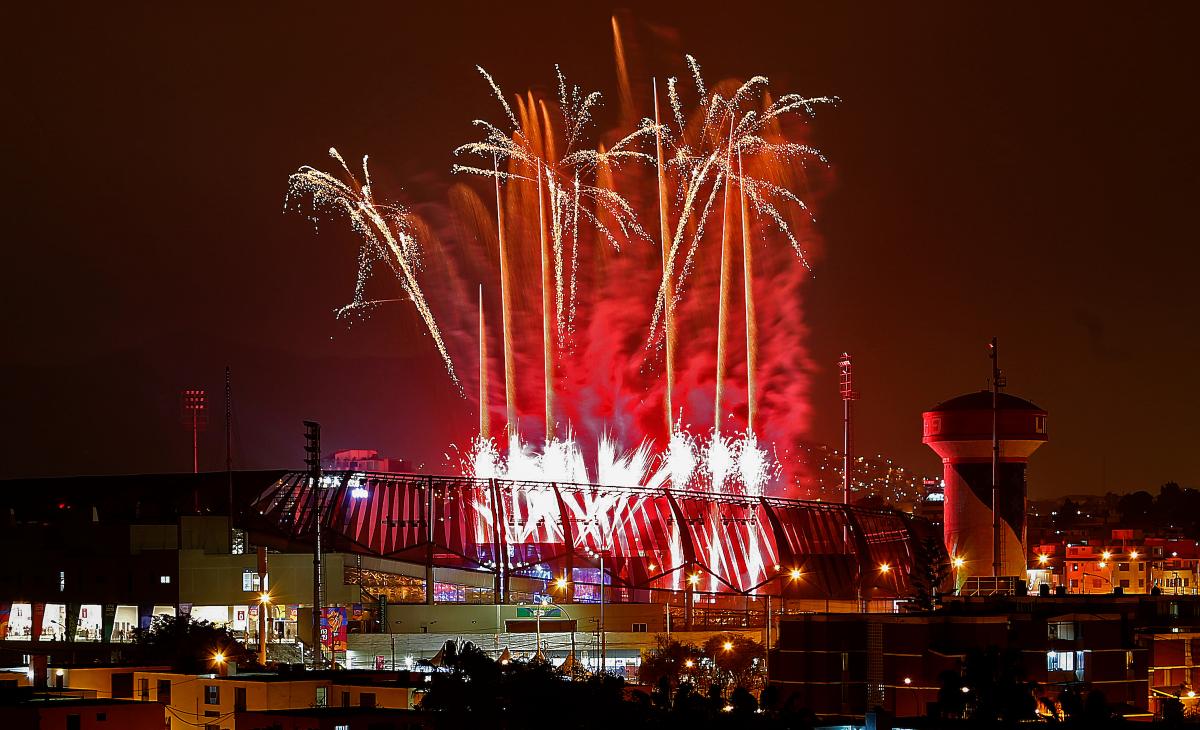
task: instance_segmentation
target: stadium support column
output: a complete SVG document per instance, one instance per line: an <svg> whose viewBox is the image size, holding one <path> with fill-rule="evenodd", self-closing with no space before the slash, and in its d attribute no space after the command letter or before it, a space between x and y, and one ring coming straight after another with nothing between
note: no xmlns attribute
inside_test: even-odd
<svg viewBox="0 0 1200 730"><path fill-rule="evenodd" d="M432 477L427 477L426 486L426 523L427 531L426 535L427 545L425 572L425 604L432 606L435 602L434 550L433 481Z"/></svg>

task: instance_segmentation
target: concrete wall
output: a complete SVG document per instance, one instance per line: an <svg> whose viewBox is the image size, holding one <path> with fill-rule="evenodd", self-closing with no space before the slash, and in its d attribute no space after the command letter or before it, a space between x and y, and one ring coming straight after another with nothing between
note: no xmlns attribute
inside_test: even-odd
<svg viewBox="0 0 1200 730"><path fill-rule="evenodd" d="M187 549L179 551L179 594L181 602L203 605L246 605L256 602L259 593L242 591L242 574L245 569L257 570L257 556L252 552L242 555L210 554L198 549ZM311 553L271 553L268 557L268 584L275 604L312 604L313 560ZM354 557L333 553L325 556L324 566L326 578L326 603L330 605L360 602L359 586L344 584L344 560Z"/></svg>

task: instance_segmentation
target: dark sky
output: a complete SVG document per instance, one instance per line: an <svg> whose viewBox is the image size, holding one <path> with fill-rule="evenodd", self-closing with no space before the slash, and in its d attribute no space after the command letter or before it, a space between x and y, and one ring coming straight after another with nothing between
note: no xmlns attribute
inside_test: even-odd
<svg viewBox="0 0 1200 730"><path fill-rule="evenodd" d="M315 237L310 223L281 211L287 175L335 145L354 157L368 151L381 178L411 198L433 200L445 191L453 147L476 136L468 121L495 111L472 66L483 63L513 91L550 82L556 61L585 85L615 92L609 6L591 2L585 11L489 3L487 12L446 2L339 6L174 4L26 5L8 17L3 89L4 345L0 476L178 470L190 467L190 438L179 422L178 389L206 386L217 402L213 427L202 436L204 466L224 466L218 413L223 367L233 366L239 466L299 465L301 418L322 419L329 447L364 446L432 462L471 426L471 414L458 411L432 351L407 310L392 310L349 332L331 313L351 296L354 241L329 224ZM919 443L921 409L987 383L986 340L999 335L1010 389L1049 410L1051 442L1032 460L1031 497L1200 483L1195 218L1200 141L1198 13L1193 4L1000 3L738 4L719 10L655 4L624 16L631 45L649 73L683 75L682 52L696 54L710 79L765 73L775 86L844 99L815 123L815 139L834 163L836 183L818 213L826 251L805 294L810 349L816 361L813 438L834 443L841 438L834 361L842 349L855 353L860 391L858 445L925 472L940 471L934 456Z"/></svg>

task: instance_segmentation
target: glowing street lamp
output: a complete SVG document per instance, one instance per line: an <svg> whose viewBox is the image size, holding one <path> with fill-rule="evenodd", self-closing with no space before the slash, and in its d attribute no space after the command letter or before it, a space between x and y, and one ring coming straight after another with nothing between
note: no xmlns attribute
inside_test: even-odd
<svg viewBox="0 0 1200 730"><path fill-rule="evenodd" d="M731 641L727 641L723 643L723 648L725 652L731 651L733 647L733 643Z"/></svg>
<svg viewBox="0 0 1200 730"><path fill-rule="evenodd" d="M265 667L267 662L267 623L266 616L268 609L272 601L271 595L269 591L263 591L259 597L260 608L259 609L259 625L258 629L259 637L259 661L260 665Z"/></svg>
<svg viewBox="0 0 1200 730"><path fill-rule="evenodd" d="M1041 566L1047 565L1050 559L1049 555L1045 554L1039 554L1037 557L1038 564Z"/></svg>
<svg viewBox="0 0 1200 730"><path fill-rule="evenodd" d="M1139 553L1135 550L1131 551L1129 556L1131 560L1137 560L1139 556Z"/></svg>
<svg viewBox="0 0 1200 730"><path fill-rule="evenodd" d="M1106 562L1110 560L1112 553L1106 550L1102 552L1102 561Z"/></svg>
<svg viewBox="0 0 1200 730"><path fill-rule="evenodd" d="M790 578L794 581L800 579L802 574L798 568L790 571Z"/></svg>
<svg viewBox="0 0 1200 730"><path fill-rule="evenodd" d="M879 571L884 574L890 573L891 567L888 563L882 563L879 567Z"/></svg>

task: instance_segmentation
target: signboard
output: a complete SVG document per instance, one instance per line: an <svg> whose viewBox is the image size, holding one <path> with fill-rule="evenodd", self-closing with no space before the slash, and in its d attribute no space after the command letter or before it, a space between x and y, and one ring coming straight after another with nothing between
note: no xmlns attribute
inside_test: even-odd
<svg viewBox="0 0 1200 730"><path fill-rule="evenodd" d="M563 615L561 609L556 607L533 607L517 606L516 618L536 618L540 615L543 618L559 618Z"/></svg>
<svg viewBox="0 0 1200 730"><path fill-rule="evenodd" d="M326 607L321 618L321 644L332 651L347 651L347 611L345 607Z"/></svg>
<svg viewBox="0 0 1200 730"><path fill-rule="evenodd" d="M375 655L375 670L381 671L385 669L385 655Z"/></svg>

